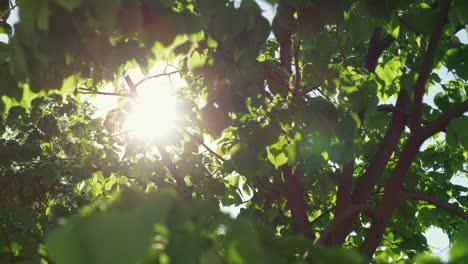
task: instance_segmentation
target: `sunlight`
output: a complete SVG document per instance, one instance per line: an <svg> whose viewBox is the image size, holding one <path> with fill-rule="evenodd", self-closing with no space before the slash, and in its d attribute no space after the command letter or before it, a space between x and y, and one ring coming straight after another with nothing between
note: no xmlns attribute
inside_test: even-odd
<svg viewBox="0 0 468 264"><path fill-rule="evenodd" d="M131 111L124 126L124 131L131 131L131 135L142 140L161 139L167 137L169 133L174 127L175 120L177 116L175 104L175 99L168 89L161 87L153 87L153 89L145 89L141 91L135 105Z"/></svg>
<svg viewBox="0 0 468 264"><path fill-rule="evenodd" d="M146 141L155 139L160 140L169 138L171 133L174 129L176 120L178 116L176 104L176 100L173 93L173 85L177 84L179 85L183 82L178 75L172 75L172 81L167 76L148 80L141 84L138 88L138 96L135 103L128 116L123 129L125 131L130 131L129 136L136 139ZM130 74L134 80L139 80L137 74ZM156 68L154 72L158 72Z"/></svg>

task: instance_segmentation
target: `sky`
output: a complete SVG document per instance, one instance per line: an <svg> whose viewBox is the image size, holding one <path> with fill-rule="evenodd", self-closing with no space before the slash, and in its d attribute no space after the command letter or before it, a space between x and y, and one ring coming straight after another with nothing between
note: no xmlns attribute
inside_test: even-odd
<svg viewBox="0 0 468 264"><path fill-rule="evenodd" d="M431 227L425 234L428 240L428 243L432 249L435 255L439 256L444 260L448 260L449 244L449 240L446 234L442 232L439 228ZM94 100L99 107L99 114L104 116L106 112L115 107L115 98L108 96L99 96ZM256 0L263 12L263 16L271 22L276 12L276 8L268 3L264 0ZM167 78L162 78L151 83L152 85L164 87L178 87L185 84L178 78L174 78L170 80ZM468 177L465 175L458 175L451 179L451 183L468 187ZM424 102L434 106L433 99L436 94L441 91L441 87L435 87L435 89L430 89L428 96L424 97ZM443 68L438 72L444 82L451 79L455 76L448 72L446 68ZM18 9L14 9L7 22L12 25L18 22ZM229 207L224 207L223 211L227 212L234 216L238 214L240 207L231 206ZM466 29L459 32L457 35L463 43L468 44L468 35ZM162 65L158 65L150 71L151 74L160 73L164 70ZM143 79L143 75L138 71L130 72L135 80ZM0 34L0 41L4 42L9 41L5 34ZM113 87L109 86L104 88L104 91L112 92ZM429 144L435 142L426 142L424 148ZM238 0L233 0L237 3L241 2Z"/></svg>

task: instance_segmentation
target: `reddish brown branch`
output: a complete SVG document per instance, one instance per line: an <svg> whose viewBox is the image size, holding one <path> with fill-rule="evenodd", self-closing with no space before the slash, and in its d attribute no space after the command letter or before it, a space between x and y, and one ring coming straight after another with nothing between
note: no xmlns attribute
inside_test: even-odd
<svg viewBox="0 0 468 264"><path fill-rule="evenodd" d="M413 88L414 94L414 98L412 112L411 125L410 127L412 131L418 130L421 124L422 116L422 102L423 96L425 92L425 86L428 78L433 68L433 63L436 50L438 42L441 37L443 28L447 20L448 12L450 6L451 0L443 0L441 4L441 9L438 17L436 23L435 27L430 37L428 46L424 56L423 62L420 70L418 78Z"/></svg>
<svg viewBox="0 0 468 264"><path fill-rule="evenodd" d="M456 206L447 202L437 199L427 194L414 192L405 192L403 198L405 200L417 200L424 201L428 203L447 210L459 216L464 219L468 220L468 212L467 212Z"/></svg>
<svg viewBox="0 0 468 264"><path fill-rule="evenodd" d="M378 178L385 168L388 161L404 129L407 119L404 113L405 108L408 103L409 99L406 91L400 91L398 98L396 108L400 111L394 112L388 129L384 138L380 144L378 151L372 160L364 175L360 179L357 187L351 196L353 204L361 204L366 201L378 180ZM338 210L330 226L322 233L320 238L315 242L332 246L341 244L352 230L352 226L357 216L357 212L348 215L347 210ZM393 39L390 35L382 39L381 38L382 29L378 26L374 31L369 41L367 53L365 59L364 67L370 72L374 72L379 58L385 49L389 47ZM364 120L365 108L359 112L361 120ZM342 207L346 207L346 204L352 205L351 200ZM346 195L340 191L339 196ZM346 201L346 198L340 198L341 201ZM352 178L352 170L350 173Z"/></svg>
<svg viewBox="0 0 468 264"><path fill-rule="evenodd" d="M137 91L136 86L130 77L127 73L124 73L124 79L127 84L129 88L129 91L130 97L135 100L138 95Z"/></svg>
<svg viewBox="0 0 468 264"><path fill-rule="evenodd" d="M288 39L284 40L281 42L280 43L280 61L281 67L285 69L289 74L290 75L292 74L291 63L292 59L291 53L292 45L292 41L289 37Z"/></svg>
<svg viewBox="0 0 468 264"><path fill-rule="evenodd" d="M392 215L393 210L401 203L401 190L403 181L411 166L411 165L417 154L421 145L422 141L419 137L415 136L415 133L411 133L407 143L404 149L400 154L398 158L398 161L391 175L389 180L385 186L385 190L384 195L376 210L378 216L378 220L373 222L369 231L368 231L364 241L359 250L368 257L372 257L377 247L381 242L386 226Z"/></svg>
<svg viewBox="0 0 468 264"><path fill-rule="evenodd" d="M185 181L179 174L175 165L170 158L169 155L162 144L158 143L157 142L157 147L159 152L161 155L162 161L164 165L169 171L179 186L186 186L186 182Z"/></svg>
<svg viewBox="0 0 468 264"><path fill-rule="evenodd" d="M336 246L342 243L341 238L337 239L338 238L332 234L336 234L336 230L343 231L346 235L350 233L347 230L347 224L343 230L342 225L351 222L359 212L363 212L367 214L374 219L376 215L373 208L371 208L366 204L362 203L360 204L356 204L348 206L347 208L338 215L336 215L332 222L323 230L319 238L314 242L317 244L323 244L331 246Z"/></svg>
<svg viewBox="0 0 468 264"><path fill-rule="evenodd" d="M281 167L283 174L285 190L286 190L287 203L292 215L294 231L299 234L302 234L314 240L315 236L310 228L310 224L308 219L303 191L298 178L296 174L293 173L292 168L286 164ZM292 50L291 31L289 36L280 42L280 60L281 68L287 71L290 76L292 72L291 59L291 48ZM283 19L293 19L293 9L287 7L278 11L277 16L283 16ZM280 83L285 85L289 91L290 91L288 78L283 78L279 78ZM285 2L281 2L281 4L286 6Z"/></svg>
<svg viewBox="0 0 468 264"><path fill-rule="evenodd" d="M282 77L282 76L273 70L265 63L259 62L260 68L260 69L266 77L268 77L275 80L276 81L281 85L281 89L282 89L287 93L291 91L291 88L289 87L289 83L287 79Z"/></svg>
<svg viewBox="0 0 468 264"><path fill-rule="evenodd" d="M457 104L453 107L446 113L441 116L437 119L431 122L425 127L424 127L422 131L422 135L423 139L426 139L438 132L444 130L452 119L452 118L463 115L467 110L468 112L468 100L465 100L464 102Z"/></svg>
<svg viewBox="0 0 468 264"><path fill-rule="evenodd" d="M382 29L381 27L377 27L376 29L375 27L373 34L370 39L369 41L367 53L365 59L364 67L370 72L374 72L378 62L378 60L383 51L390 46L390 45L394 39L394 38L389 35L382 39L381 38Z"/></svg>
<svg viewBox="0 0 468 264"><path fill-rule="evenodd" d="M382 141L380 142L378 150L372 159L365 173L361 176L352 196L354 202L362 202L367 200L380 175L384 170L404 130L407 121L407 117L404 111L409 102L409 98L407 93L404 89L400 91L390 124Z"/></svg>
<svg viewBox="0 0 468 264"><path fill-rule="evenodd" d="M405 112L400 110L397 110L394 106L390 105L381 105L377 106L378 111L385 112L399 112L408 116L409 115ZM421 120L421 123L426 125L429 124L429 121L425 120Z"/></svg>
<svg viewBox="0 0 468 264"><path fill-rule="evenodd" d="M286 164L281 167L282 169L285 185L288 206L291 211L292 218L293 222L294 231L299 234L302 234L313 239L315 235L310 232L310 225L306 211L305 201L304 200L303 191L298 178L293 172L291 167Z"/></svg>
<svg viewBox="0 0 468 264"><path fill-rule="evenodd" d="M294 57L295 75L295 91L299 91L301 79L301 74L299 64L299 53L301 44L301 40L299 38L298 40L295 48Z"/></svg>
<svg viewBox="0 0 468 264"><path fill-rule="evenodd" d="M352 161L344 165L342 173L340 175L338 184L337 197L336 205L337 209L337 214L339 214L338 211L341 211L348 207L351 203L351 196L352 180L354 168L354 162Z"/></svg>

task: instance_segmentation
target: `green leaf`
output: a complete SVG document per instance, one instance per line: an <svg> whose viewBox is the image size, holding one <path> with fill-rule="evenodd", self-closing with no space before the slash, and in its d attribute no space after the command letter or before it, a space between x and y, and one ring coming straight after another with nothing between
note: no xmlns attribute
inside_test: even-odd
<svg viewBox="0 0 468 264"><path fill-rule="evenodd" d="M240 217L235 220L228 226L228 230L226 234L226 255L228 263L238 264L247 263L264 263L264 255L260 240L257 231L252 223L250 219L244 217Z"/></svg>
<svg viewBox="0 0 468 264"><path fill-rule="evenodd" d="M468 128L468 117L464 116L461 117L452 119L447 128L446 137L447 135L447 141L450 145L455 146L459 143L462 145L465 150L468 150L468 135L466 132Z"/></svg>
<svg viewBox="0 0 468 264"><path fill-rule="evenodd" d="M188 62L188 68L191 70L195 69L202 66L206 63L207 57L203 55L198 52L194 52L191 56Z"/></svg>
<svg viewBox="0 0 468 264"><path fill-rule="evenodd" d="M282 136L281 136L276 143L272 145L267 147L268 156L267 154L267 156L269 161L277 168L284 164L288 161L288 155L287 157L286 152L287 140Z"/></svg>
<svg viewBox="0 0 468 264"><path fill-rule="evenodd" d="M324 263L322 264L331 263L347 263L352 264L350 263L358 264L365 263L363 257L353 249L339 248L330 248L322 246L316 246L311 250L311 254L313 257L313 259L316 259L317 263Z"/></svg>
<svg viewBox="0 0 468 264"><path fill-rule="evenodd" d="M7 61L11 56L11 45L10 45L0 42L0 63L4 61Z"/></svg>
<svg viewBox="0 0 468 264"><path fill-rule="evenodd" d="M198 1L197 2L199 9L200 7L200 12L208 14L215 14L221 11L226 7L227 1L225 0L200 0Z"/></svg>
<svg viewBox="0 0 468 264"><path fill-rule="evenodd" d="M468 2L463 0L455 0L453 4L454 7L453 10L455 13L458 20L459 24L464 25L468 24Z"/></svg>
<svg viewBox="0 0 468 264"><path fill-rule="evenodd" d="M127 192L115 199L113 206L117 206L117 208L112 207L102 212L93 212L74 218L64 226L53 231L46 240L46 245L52 259L57 263L113 263L120 264L136 263L142 260L147 256L153 234L153 226L157 223L164 223L172 204L172 193L164 192L151 196L139 197L135 193ZM125 206L130 201L131 207Z"/></svg>
<svg viewBox="0 0 468 264"><path fill-rule="evenodd" d="M459 230L459 231L455 239L455 242L450 252L450 263L464 263L468 262L468 224L464 224Z"/></svg>
<svg viewBox="0 0 468 264"><path fill-rule="evenodd" d="M201 255L200 260L200 264L222 264L223 262L222 258L218 256L218 255L215 250L207 250L209 251L204 251Z"/></svg>
<svg viewBox="0 0 468 264"><path fill-rule="evenodd" d="M290 143L292 144L287 145L285 149L287 154L287 159L288 165L293 166L293 168L296 164L297 160L297 155L296 144L294 143Z"/></svg>
<svg viewBox="0 0 468 264"><path fill-rule="evenodd" d="M446 54L447 56L447 68L450 70L455 70L458 76L464 79L468 79L468 71L466 66L466 62L468 58L468 46L464 45L462 47L449 49Z"/></svg>
<svg viewBox="0 0 468 264"><path fill-rule="evenodd" d="M47 31L49 27L49 19L50 13L48 0L37 0L40 2L38 6L37 13L37 24L38 28L42 30Z"/></svg>
<svg viewBox="0 0 468 264"><path fill-rule="evenodd" d="M22 88L18 86L18 82L14 79L12 75L11 75L6 63L2 63L4 64L0 64L0 79L2 83L2 89L0 92L1 95L5 95L9 97L14 98L18 101L20 101L22 97L23 93Z"/></svg>
<svg viewBox="0 0 468 264"><path fill-rule="evenodd" d="M345 13L345 27L351 32L352 36L358 40L367 41L370 37L375 27L374 23L368 19L365 15L362 14L362 8L355 8L350 11Z"/></svg>
<svg viewBox="0 0 468 264"><path fill-rule="evenodd" d="M392 59L387 62L384 66L378 65L375 71L378 77L385 81L386 85L389 86L393 81L400 73L401 63L400 59L396 57L393 57Z"/></svg>
<svg viewBox="0 0 468 264"><path fill-rule="evenodd" d="M71 12L75 9L81 5L82 0L54 0L55 2L64 8L68 11Z"/></svg>
<svg viewBox="0 0 468 264"><path fill-rule="evenodd" d="M450 101L447 95L441 92L440 92L435 95L434 100L435 105L443 112L447 112L450 108L451 104L450 105Z"/></svg>
<svg viewBox="0 0 468 264"><path fill-rule="evenodd" d="M9 37L11 37L12 31L12 29L11 25L6 22L2 20L0 20L0 34L5 34Z"/></svg>
<svg viewBox="0 0 468 264"><path fill-rule="evenodd" d="M424 34L426 35L431 33L434 27L437 20L438 12L430 7L426 4L422 4L425 6L418 8L414 8L404 14L401 19L406 22L402 25L407 25L410 31L414 31L419 34Z"/></svg>
<svg viewBox="0 0 468 264"><path fill-rule="evenodd" d="M432 256L428 254L422 254L415 258L415 263L418 264L442 264L443 262L438 258L434 256Z"/></svg>

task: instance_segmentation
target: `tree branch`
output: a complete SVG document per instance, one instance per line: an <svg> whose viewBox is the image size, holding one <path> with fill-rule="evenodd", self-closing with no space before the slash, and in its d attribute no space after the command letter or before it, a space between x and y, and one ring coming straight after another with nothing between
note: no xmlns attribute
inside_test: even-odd
<svg viewBox="0 0 468 264"><path fill-rule="evenodd" d="M114 96L127 97L131 97L131 95L130 94L118 93L105 92L91 91L87 89L81 88L79 88L86 91L78 91L78 93L83 94L88 94L105 95Z"/></svg>
<svg viewBox="0 0 468 264"><path fill-rule="evenodd" d="M339 178L337 194L337 200L336 202L337 212L336 214L338 215L340 211L341 211L348 207L351 203L352 202L351 197L352 180L354 169L354 161L351 161L344 165L341 173Z"/></svg>
<svg viewBox="0 0 468 264"><path fill-rule="evenodd" d="M405 200L417 200L424 201L428 203L447 210L457 215L466 220L468 220L468 212L467 212L456 206L447 202L437 199L427 194L415 192L405 192L403 198Z"/></svg>
<svg viewBox="0 0 468 264"><path fill-rule="evenodd" d="M366 204L362 203L360 204L356 204L348 206L340 215L335 217L331 223L324 229L320 235L320 237L315 240L314 244L323 244L333 246L339 245L342 242L337 240L331 234L339 227L345 223L349 223L350 218L352 220L356 214L360 212L364 212L374 219L376 215L373 208L370 207Z"/></svg>
<svg viewBox="0 0 468 264"><path fill-rule="evenodd" d="M179 174L175 165L170 158L169 155L162 144L158 143L157 142L157 147L159 152L161 155L163 164L168 169L178 185L181 186L186 186L186 182L185 181Z"/></svg>
<svg viewBox="0 0 468 264"><path fill-rule="evenodd" d="M405 111L404 111L409 102L409 97L406 91L402 89L399 94L393 114L389 126L383 139L380 143L377 151L368 166L365 173L361 176L352 196L354 202L362 202L367 200L380 175L384 170L390 158L392 153L402 134L407 121L407 117Z"/></svg>
<svg viewBox="0 0 468 264"><path fill-rule="evenodd" d="M310 225L312 225L312 226L316 223L323 217L328 214L336 208L335 206L334 206L330 208L325 211L313 220L311 221Z"/></svg>
<svg viewBox="0 0 468 264"><path fill-rule="evenodd" d="M388 181L385 186L385 191L382 199L376 209L377 221L374 221L366 235L365 239L360 248L360 252L371 258L381 241L386 227L392 215L393 211L402 201L402 185L412 163L416 156L423 141L421 139L413 130L406 144L404 150L399 154L398 161Z"/></svg>
<svg viewBox="0 0 468 264"><path fill-rule="evenodd" d="M364 67L370 72L374 72L378 62L379 57L386 48L388 48L394 39L393 37L389 35L382 39L381 38L382 27L376 27L369 41L367 52L365 59Z"/></svg>
<svg viewBox="0 0 468 264"><path fill-rule="evenodd" d="M422 117L422 102L423 96L425 92L425 86L430 73L432 72L433 67L433 63L436 50L437 44L442 34L443 27L447 20L448 11L450 6L451 0L443 0L441 4L441 9L438 17L436 23L436 25L430 37L429 42L423 61L419 74L417 81L413 87L414 95L412 114L410 129L414 131L420 128Z"/></svg>
<svg viewBox="0 0 468 264"><path fill-rule="evenodd" d="M396 112L400 110L397 110L393 105L389 105L385 104L383 105L378 105L377 108L378 111L387 112L393 112L391 113ZM407 113L403 111L402 113L406 114Z"/></svg>
<svg viewBox="0 0 468 264"><path fill-rule="evenodd" d="M445 130L447 126L454 117L457 117L463 115L467 110L468 112L468 100L465 100L464 102L457 104L453 107L446 113L441 116L437 119L431 122L425 127L423 129L421 132L423 139L426 139L438 132L441 131Z"/></svg>
<svg viewBox="0 0 468 264"><path fill-rule="evenodd" d="M194 136L185 129L184 130L190 138L191 138L199 144L201 145L209 152L213 155L220 160L224 162L226 160L209 147L202 141L196 137Z"/></svg>
<svg viewBox="0 0 468 264"><path fill-rule="evenodd" d="M150 79L163 77L164 76L170 76L177 73L185 72L187 71L181 70L177 70L175 71L164 73L158 74L146 77L139 81L134 85L135 87L136 88L144 82Z"/></svg>
<svg viewBox="0 0 468 264"><path fill-rule="evenodd" d="M0 15L0 19L2 19L7 15L14 9L19 6L19 4L17 1L13 6Z"/></svg>
<svg viewBox="0 0 468 264"><path fill-rule="evenodd" d="M398 110L392 105L387 105L383 104L385 105L378 105L377 107L378 111L385 112L399 112L408 116L407 112L401 111L402 110ZM429 121L425 120L421 120L421 123L426 125L429 124Z"/></svg>
<svg viewBox="0 0 468 264"><path fill-rule="evenodd" d="M393 113L391 122L384 138L380 144L378 152L375 155L365 173L360 177L358 185L352 194L350 204L361 204L366 201L377 181L379 176L383 171L403 131L407 121L406 114L403 113L409 100L407 93L401 90L398 97L396 107L399 111ZM342 243L346 237L352 230L352 226L357 216L357 213L349 214L341 212L343 210L338 210L331 224L316 242L319 243L334 246ZM370 72L374 72L381 54L390 45L393 39L390 35L381 40L381 27L376 27L369 41L367 53L365 59L364 67ZM363 121L366 109L362 109L359 113L359 118Z"/></svg>
<svg viewBox="0 0 468 264"><path fill-rule="evenodd" d="M300 87L301 77L300 69L299 64L299 60L298 58L300 49L301 41L298 37L297 45L295 48L294 57L295 75L296 73L295 80L295 91L298 91Z"/></svg>
<svg viewBox="0 0 468 264"><path fill-rule="evenodd" d="M131 98L134 99L138 96L137 89L136 90L137 86L134 83L130 77L127 73L124 73L124 79L127 84L127 85L129 88L129 93Z"/></svg>
<svg viewBox="0 0 468 264"><path fill-rule="evenodd" d="M310 223L309 223L302 189L298 178L293 172L291 167L286 164L281 166L283 174L285 185L288 206L291 211L293 222L294 231L299 234L302 234L310 238L314 239L315 235L309 231L309 227Z"/></svg>
<svg viewBox="0 0 468 264"><path fill-rule="evenodd" d="M364 64L364 68L370 73L374 73L378 63L378 59L386 48L388 48L394 39L394 38L389 35L382 39L381 40L382 27L376 27L373 32L371 38L369 39L367 51L365 58ZM363 108L358 111L358 115L362 123L365 118L366 109Z"/></svg>
<svg viewBox="0 0 468 264"><path fill-rule="evenodd" d="M318 85L314 86L310 88L305 89L299 92L294 93L295 96L304 96L310 92L318 89L322 86L321 85Z"/></svg>
<svg viewBox="0 0 468 264"><path fill-rule="evenodd" d="M281 89L282 89L287 93L291 91L291 88L289 87L289 83L287 79L282 77L277 73L272 70L266 63L260 62L259 63L260 69L267 78L270 77L270 78L275 80L281 85Z"/></svg>

